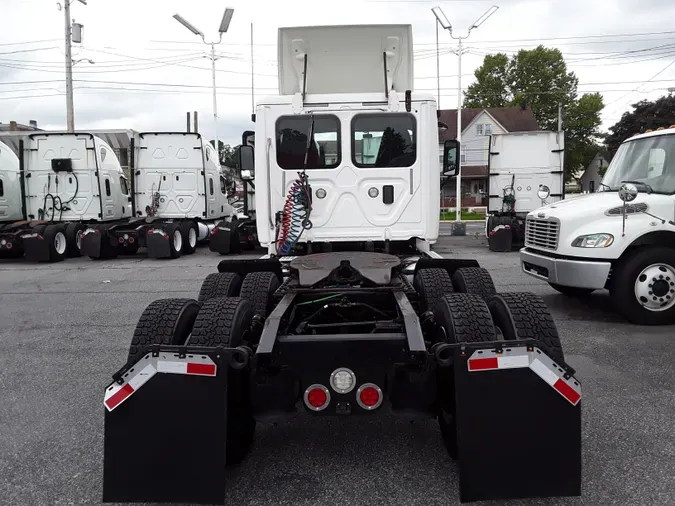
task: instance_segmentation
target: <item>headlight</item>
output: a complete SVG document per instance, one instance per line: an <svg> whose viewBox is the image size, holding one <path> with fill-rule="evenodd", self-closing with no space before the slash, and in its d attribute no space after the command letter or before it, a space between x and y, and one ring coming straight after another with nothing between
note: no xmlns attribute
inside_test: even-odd
<svg viewBox="0 0 675 506"><path fill-rule="evenodd" d="M572 245L573 247L592 248L602 248L609 247L613 242L614 237L611 234L602 233L598 234L585 235L578 237L573 241Z"/></svg>

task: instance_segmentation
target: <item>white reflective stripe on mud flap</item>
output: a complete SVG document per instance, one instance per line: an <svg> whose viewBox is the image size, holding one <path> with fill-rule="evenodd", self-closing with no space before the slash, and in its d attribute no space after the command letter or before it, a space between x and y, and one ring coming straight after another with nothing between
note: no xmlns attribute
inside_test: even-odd
<svg viewBox="0 0 675 506"><path fill-rule="evenodd" d="M565 378L565 371L548 356L535 346L532 351L528 351L526 347L508 348L497 354L496 350L475 350L467 362L469 372L485 371L502 369L529 368L573 405L577 405L581 398L581 387L578 381L573 377Z"/></svg>
<svg viewBox="0 0 675 506"><path fill-rule="evenodd" d="M124 384L113 383L106 388L104 399L104 405L110 412L127 399L157 373L180 374L206 376L215 376L217 372L216 364L207 356L190 356L182 358L173 355L163 354L158 357L152 357L149 353L127 372L123 376Z"/></svg>

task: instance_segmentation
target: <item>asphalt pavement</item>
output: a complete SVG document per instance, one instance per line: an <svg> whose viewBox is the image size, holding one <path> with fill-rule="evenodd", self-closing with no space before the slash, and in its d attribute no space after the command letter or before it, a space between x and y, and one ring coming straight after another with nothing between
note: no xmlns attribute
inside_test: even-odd
<svg viewBox="0 0 675 506"><path fill-rule="evenodd" d="M148 302L161 297L196 297L204 277L215 270L221 257L201 248L195 255L174 260L149 260L141 256L94 262L84 257L49 266L7 261L0 265L0 505L100 504L102 490L103 392L113 372L123 365L136 321ZM675 505L675 336L673 327L640 327L625 323L613 311L606 293L597 293L583 301L570 300L520 271L517 253L490 253L481 234L450 238L442 224L442 237L435 249L444 256L475 258L491 272L499 291L532 291L541 295L553 312L568 360L583 384L583 489L581 498L555 498L503 503L511 505ZM241 466L228 472L227 504L256 505L437 505L458 505L458 468L444 451L436 421L406 423L384 415L370 419L329 419L301 416L281 425L259 425L252 453ZM542 455L542 466L556 455ZM200 434L185 435L200 443Z"/></svg>

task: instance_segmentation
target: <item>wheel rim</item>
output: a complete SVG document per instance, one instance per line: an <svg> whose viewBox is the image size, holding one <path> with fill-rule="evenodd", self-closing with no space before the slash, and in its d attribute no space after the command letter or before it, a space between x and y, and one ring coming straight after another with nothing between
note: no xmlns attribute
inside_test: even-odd
<svg viewBox="0 0 675 506"><path fill-rule="evenodd" d="M179 252L182 248L182 235L180 231L181 230L176 230L173 235L173 241L174 249Z"/></svg>
<svg viewBox="0 0 675 506"><path fill-rule="evenodd" d="M642 270L635 281L634 290L635 296L642 307L650 311L658 312L667 310L671 308L675 305L675 268L669 265L661 263L657 263L649 266Z"/></svg>
<svg viewBox="0 0 675 506"><path fill-rule="evenodd" d="M191 228L189 229L188 238L190 247L193 248L196 246L197 238L197 233L195 228Z"/></svg>
<svg viewBox="0 0 675 506"><path fill-rule="evenodd" d="M54 239L54 247L56 251L59 255L63 255L66 250L66 238L64 232L57 232Z"/></svg>

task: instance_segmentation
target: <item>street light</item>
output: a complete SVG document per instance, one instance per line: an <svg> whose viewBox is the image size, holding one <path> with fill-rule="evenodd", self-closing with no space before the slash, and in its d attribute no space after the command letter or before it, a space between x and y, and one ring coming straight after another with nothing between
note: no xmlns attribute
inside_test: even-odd
<svg viewBox="0 0 675 506"><path fill-rule="evenodd" d="M214 132L214 142L217 155L218 164L220 168L220 156L218 134L218 123L216 89L216 73L215 64L216 60L215 53L215 44L221 43L223 34L227 32L235 10L231 8L226 8L223 15L219 28L219 37L218 42L206 42L204 33L198 29L184 18L176 13L173 17L193 34L201 37L204 43L211 46L212 74L213 102Z"/></svg>
<svg viewBox="0 0 675 506"><path fill-rule="evenodd" d="M458 48L456 52L458 56L458 95L457 118L457 141L461 143L461 130L462 126L461 119L462 91L461 81L462 73L461 62L463 50L463 40L469 37L472 30L479 27L483 23L493 14L498 10L499 6L493 5L470 26L466 37L458 37L453 35L453 29L450 22L440 7L435 7L431 9L439 24L449 32L451 38L458 40ZM456 177L456 216L455 221L460 223L461 219L461 152L457 163L458 171Z"/></svg>

